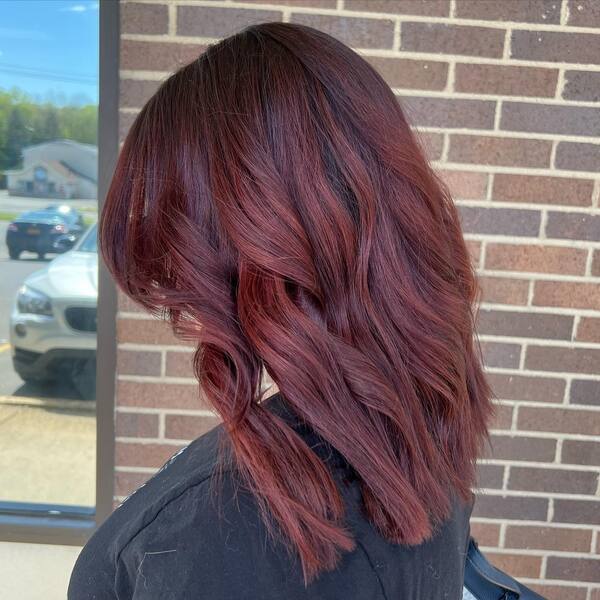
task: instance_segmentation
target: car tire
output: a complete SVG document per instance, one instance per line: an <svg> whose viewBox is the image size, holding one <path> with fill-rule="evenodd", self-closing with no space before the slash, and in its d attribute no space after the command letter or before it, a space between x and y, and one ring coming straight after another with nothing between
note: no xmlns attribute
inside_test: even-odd
<svg viewBox="0 0 600 600"><path fill-rule="evenodd" d="M17 371L17 373L22 380L25 384L32 385L37 387L42 386L47 386L55 383L56 379L51 376L43 374L37 375L24 375Z"/></svg>
<svg viewBox="0 0 600 600"><path fill-rule="evenodd" d="M9 256L11 260L18 260L20 256L21 252L21 251L15 248L13 248L9 247L8 250Z"/></svg>
<svg viewBox="0 0 600 600"><path fill-rule="evenodd" d="M80 396L82 400L95 400L96 392L96 358L82 361L74 361L71 370L70 375L71 383Z"/></svg>

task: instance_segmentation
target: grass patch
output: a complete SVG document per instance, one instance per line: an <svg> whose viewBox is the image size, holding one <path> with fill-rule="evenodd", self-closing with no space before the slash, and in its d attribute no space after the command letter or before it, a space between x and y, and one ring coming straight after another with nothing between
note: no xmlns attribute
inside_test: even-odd
<svg viewBox="0 0 600 600"><path fill-rule="evenodd" d="M4 211L0 211L0 221L11 221L15 219L18 213L8 212Z"/></svg>

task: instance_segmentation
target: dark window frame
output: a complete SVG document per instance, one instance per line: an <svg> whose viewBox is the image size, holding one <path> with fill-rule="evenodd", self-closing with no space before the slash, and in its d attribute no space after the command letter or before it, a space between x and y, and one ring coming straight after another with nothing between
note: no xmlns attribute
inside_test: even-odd
<svg viewBox="0 0 600 600"><path fill-rule="evenodd" d="M96 528L113 511L114 483L114 408L116 361L116 321L117 303L116 288L102 260L99 261L97 362L96 427L96 507L84 507L13 502L0 502L0 541L71 545L83 545ZM104 0L99 3L99 44L98 173L98 207L101 211L117 158L119 147L118 121L119 113L119 2L115 0Z"/></svg>

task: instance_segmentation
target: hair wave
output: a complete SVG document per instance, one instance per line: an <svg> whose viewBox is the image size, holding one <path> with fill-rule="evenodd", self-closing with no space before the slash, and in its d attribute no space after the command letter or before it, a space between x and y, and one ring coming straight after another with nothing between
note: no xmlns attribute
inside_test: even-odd
<svg viewBox="0 0 600 600"><path fill-rule="evenodd" d="M306 26L265 22L219 42L164 81L137 116L124 143L100 220L100 245L106 263L124 292L154 313L166 315L178 333L198 345L193 364L202 389L225 423L240 473L257 500L266 520L272 517L291 548L300 554L306 581L337 564L340 552L354 548L353 538L345 526L343 501L327 467L292 429L262 405L261 376L266 369L290 407L349 461L360 481L365 510L377 529L392 542L414 544L429 538L436 524L448 516L452 494L469 499L474 482L475 462L485 438L492 405L474 327L479 291L456 209L445 187L435 176L391 89L367 62L337 40Z"/></svg>

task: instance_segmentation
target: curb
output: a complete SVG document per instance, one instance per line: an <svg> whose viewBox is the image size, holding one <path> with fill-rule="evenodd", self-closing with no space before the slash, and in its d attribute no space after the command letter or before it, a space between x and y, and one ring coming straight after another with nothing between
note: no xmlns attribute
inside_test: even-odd
<svg viewBox="0 0 600 600"><path fill-rule="evenodd" d="M54 408L70 410L75 410L89 412L95 412L96 408L96 401L74 400L55 398L41 398L21 396L14 396L0 395L0 406L26 406L34 408Z"/></svg>

